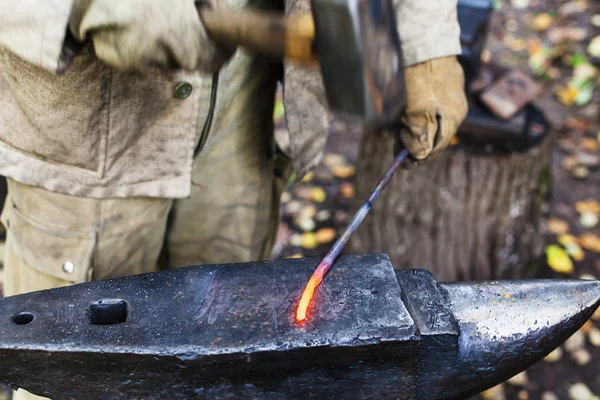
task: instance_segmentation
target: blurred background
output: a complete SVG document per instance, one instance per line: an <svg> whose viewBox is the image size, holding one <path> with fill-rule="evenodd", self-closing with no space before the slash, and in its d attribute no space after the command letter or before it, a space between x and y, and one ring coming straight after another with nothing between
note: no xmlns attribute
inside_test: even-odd
<svg viewBox="0 0 600 400"><path fill-rule="evenodd" d="M600 61L600 0L465 0L460 2L464 66L467 73L467 90L471 111L451 149L426 164L398 174L346 250L353 253L386 251L397 268L429 268L440 281L480 279L551 278L600 279L600 94L598 90ZM297 186L284 192L279 233L272 258L323 257L393 156L393 139L362 133L341 121L333 121L327 152L320 165ZM600 312L564 344L537 365L477 397L485 399L591 400L600 398ZM282 148L286 147L285 114L280 95L274 113L277 135ZM0 389L0 400L9 399L9 393Z"/></svg>

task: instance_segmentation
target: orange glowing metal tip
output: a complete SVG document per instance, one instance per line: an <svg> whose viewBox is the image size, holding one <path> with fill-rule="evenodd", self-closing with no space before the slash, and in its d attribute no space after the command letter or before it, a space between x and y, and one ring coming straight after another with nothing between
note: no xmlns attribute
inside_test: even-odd
<svg viewBox="0 0 600 400"><path fill-rule="evenodd" d="M303 292L296 314L296 320L302 323L307 317L307 310L313 297L315 290L322 281L324 277L343 248L348 241L351 235L358 227L371 208L373 204L398 168L399 166L409 154L406 149L399 153L391 167L388 169L369 198L360 208L354 216L339 239L335 243L321 262L309 280Z"/></svg>

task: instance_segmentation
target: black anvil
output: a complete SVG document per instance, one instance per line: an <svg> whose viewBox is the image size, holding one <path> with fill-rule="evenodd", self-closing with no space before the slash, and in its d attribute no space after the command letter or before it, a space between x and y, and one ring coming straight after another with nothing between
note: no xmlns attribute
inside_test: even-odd
<svg viewBox="0 0 600 400"><path fill-rule="evenodd" d="M0 299L0 381L55 399L286 399L432 399L463 398L503 381L541 359L581 327L600 304L600 283L596 281L497 281L439 284L427 270L395 271L385 254L341 257L316 292L306 322L299 324L293 319L301 291L319 260L305 259L225 265L207 265L91 283Z"/></svg>

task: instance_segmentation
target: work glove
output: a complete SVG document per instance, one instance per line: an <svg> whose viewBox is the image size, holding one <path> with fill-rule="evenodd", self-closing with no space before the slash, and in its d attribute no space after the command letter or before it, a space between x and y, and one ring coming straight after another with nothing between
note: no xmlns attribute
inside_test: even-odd
<svg viewBox="0 0 600 400"><path fill-rule="evenodd" d="M407 105L402 120L403 125L400 135L402 143L416 160L422 160L438 153L449 145L466 116L468 109L464 86L464 71L455 56L450 56L430 60L407 67L404 69Z"/></svg>
<svg viewBox="0 0 600 400"><path fill-rule="evenodd" d="M232 54L232 50L221 49L209 38L199 16L193 0L76 0L73 7L70 28L71 32L78 40L82 41L91 36L97 58L118 70L143 72L150 67L196 70L207 72L216 72ZM209 6L218 9L225 8L225 0L214 0Z"/></svg>

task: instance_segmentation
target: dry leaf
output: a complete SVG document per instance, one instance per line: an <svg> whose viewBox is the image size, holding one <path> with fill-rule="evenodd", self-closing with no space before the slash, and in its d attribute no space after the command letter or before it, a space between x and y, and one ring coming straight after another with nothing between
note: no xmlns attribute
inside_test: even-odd
<svg viewBox="0 0 600 400"><path fill-rule="evenodd" d="M596 152L598 149L598 141L592 138L586 137L581 139L579 145L581 149L590 152Z"/></svg>
<svg viewBox="0 0 600 400"><path fill-rule="evenodd" d="M600 36L595 36L592 40L588 46L587 50L590 55L594 57L600 57Z"/></svg>
<svg viewBox="0 0 600 400"><path fill-rule="evenodd" d="M575 208L580 214L587 213L592 213L598 216L600 216L600 203L593 199L587 199L580 201L576 202L575 207Z"/></svg>
<svg viewBox="0 0 600 400"><path fill-rule="evenodd" d="M289 259L294 259L303 258L303 255L299 253L295 253L297 254L294 254L285 258Z"/></svg>
<svg viewBox="0 0 600 400"><path fill-rule="evenodd" d="M551 269L559 273L569 273L573 271L573 264L566 251L557 245L551 245L546 247L547 262Z"/></svg>
<svg viewBox="0 0 600 400"><path fill-rule="evenodd" d="M576 244L578 243L578 239L574 235L568 234L563 234L558 236L558 242L565 247L570 244Z"/></svg>
<svg viewBox="0 0 600 400"><path fill-rule="evenodd" d="M553 20L552 16L548 13L542 13L537 15L536 15L534 19L533 20L533 24L534 28L538 31L541 31L547 29L551 24Z"/></svg>
<svg viewBox="0 0 600 400"><path fill-rule="evenodd" d="M326 193L323 188L317 187L315 187L311 189L310 196L311 200L312 200L318 203L322 203L326 200L327 196Z"/></svg>
<svg viewBox="0 0 600 400"><path fill-rule="evenodd" d="M316 239L319 244L323 244L332 242L336 237L337 234L335 229L333 228L322 228L317 231L315 235L316 235Z"/></svg>
<svg viewBox="0 0 600 400"><path fill-rule="evenodd" d="M573 170L574 168L578 166L578 162L576 157L570 156L568 156L563 158L562 163L563 168L569 171Z"/></svg>
<svg viewBox="0 0 600 400"><path fill-rule="evenodd" d="M524 39L518 38L512 35L507 35L503 38L503 42L506 47L511 50L515 52L519 52L523 51L527 49L527 43Z"/></svg>
<svg viewBox="0 0 600 400"><path fill-rule="evenodd" d="M548 38L552 43L557 44L565 42L579 42L585 39L587 35L587 30L583 28L573 27L556 27L548 30Z"/></svg>
<svg viewBox="0 0 600 400"><path fill-rule="evenodd" d="M317 211L316 207L312 205L309 205L302 208L298 211L297 211L300 217L301 216L307 218L314 218L317 212Z"/></svg>
<svg viewBox="0 0 600 400"><path fill-rule="evenodd" d="M311 232L308 232L301 235L301 247L305 248L306 249L312 249L316 248L319 244L318 242L315 234Z"/></svg>
<svg viewBox="0 0 600 400"><path fill-rule="evenodd" d="M592 25L596 27L600 27L600 14L596 14L591 17L591 21Z"/></svg>
<svg viewBox="0 0 600 400"><path fill-rule="evenodd" d="M565 234L569 232L569 226L567 222L558 219L552 218L550 219L549 219L547 224L548 226L548 230L553 233L558 235L559 234Z"/></svg>
<svg viewBox="0 0 600 400"><path fill-rule="evenodd" d="M451 139L450 144L450 146L453 146L459 143L459 138L456 136L455 136Z"/></svg>
<svg viewBox="0 0 600 400"><path fill-rule="evenodd" d="M346 198L353 198L355 195L355 189L353 185L349 183L346 182L341 185L340 190L341 195Z"/></svg>
<svg viewBox="0 0 600 400"><path fill-rule="evenodd" d="M582 226L586 228L591 228L595 227L598 223L599 222L599 218L597 215L590 212L586 212L586 213L581 214L580 219L579 221Z"/></svg>
<svg viewBox="0 0 600 400"><path fill-rule="evenodd" d="M580 246L588 250L598 253L600 253L600 237L590 232L582 234L579 238L579 242Z"/></svg>
<svg viewBox="0 0 600 400"><path fill-rule="evenodd" d="M312 181L314 177L314 173L311 171L312 172L308 172L302 179L301 182L305 182L304 183Z"/></svg>
<svg viewBox="0 0 600 400"><path fill-rule="evenodd" d="M582 261L585 257L585 253L579 245L575 243L570 243L565 246L565 249L568 254L576 261Z"/></svg>
<svg viewBox="0 0 600 400"><path fill-rule="evenodd" d="M589 170L587 167L583 166L579 166L575 168L574 168L572 172L573 177L580 179L584 179L588 177L589 175Z"/></svg>
<svg viewBox="0 0 600 400"><path fill-rule="evenodd" d="M345 156L338 154L326 154L323 159L323 164L330 169L336 166L344 165L346 164L346 160Z"/></svg>
<svg viewBox="0 0 600 400"><path fill-rule="evenodd" d="M295 223L302 231L306 232L313 231L316 227L316 223L312 218L308 218L303 216L300 216L295 219Z"/></svg>
<svg viewBox="0 0 600 400"><path fill-rule="evenodd" d="M336 166L331 169L334 176L344 179L349 178L355 175L356 172L354 167L350 166Z"/></svg>

